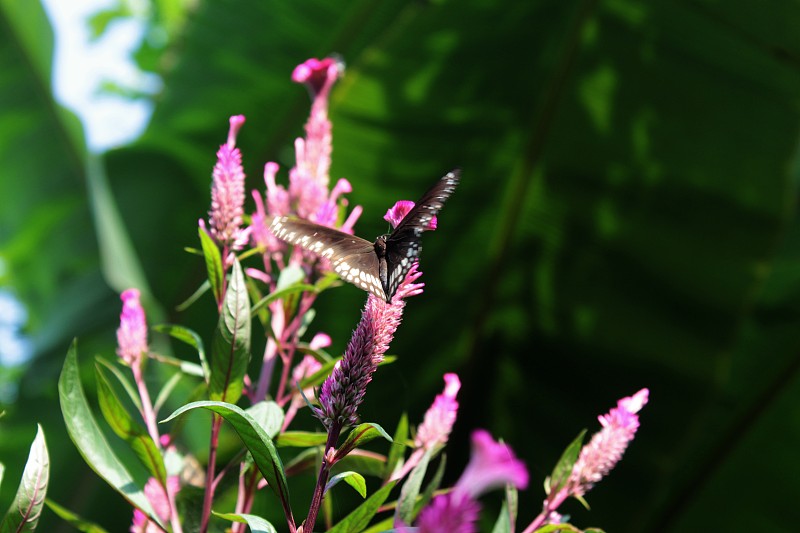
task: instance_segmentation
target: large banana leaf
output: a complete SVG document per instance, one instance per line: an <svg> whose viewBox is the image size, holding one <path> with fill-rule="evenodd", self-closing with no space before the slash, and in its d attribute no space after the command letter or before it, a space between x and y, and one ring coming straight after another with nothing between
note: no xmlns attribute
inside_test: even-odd
<svg viewBox="0 0 800 533"><path fill-rule="evenodd" d="M483 425L512 444L529 465L534 483L520 495L520 525L537 513L543 495L538 483L580 428L597 429L595 416L645 385L652 390L639 435L619 467L587 496L593 511L566 505L576 524L614 531L793 530L800 519L792 494L800 476L797 373L800 348L800 232L795 211L800 73L800 7L796 3L694 0L511 1L339 2L275 0L200 2L175 19L172 2L154 3L153 22L169 29L165 48L141 54L165 81L150 125L140 140L97 161L87 159L77 122L51 101L49 82L53 37L36 1L0 1L0 254L5 268L2 279L29 307L38 357L20 382L20 396L1 423L0 456L13 480L32 417L44 425L52 450L52 499L113 530L122 530L130 514L84 494L106 493L91 475L75 478L77 455L68 445L52 394L70 338L80 335L82 350L111 354L119 304L115 294L127 282L150 286L149 314L186 324L209 339L216 319L210 298L183 314L172 310L203 281L204 264L181 248L196 245L196 220L207 212L210 169L232 113L248 116L239 138L251 187L261 187L263 163L275 159L286 171L308 107L305 90L288 81L292 67L308 57L338 52L347 62L347 76L333 91L334 148L332 174L354 183L351 201L366 207L357 231L368 239L386 230L382 212L398 198L412 199L454 165L463 168L463 183L441 214L437 232L425 236L425 293L411 301L392 349L400 362L378 372L364 407L364 418L390 424L407 408L415 421L441 386L441 373L456 370L464 381L461 413L450 451L451 480L466 460L469 430ZM347 286L323 295L314 328L329 332L342 349L365 295ZM45 513L41 528L56 520Z"/></svg>

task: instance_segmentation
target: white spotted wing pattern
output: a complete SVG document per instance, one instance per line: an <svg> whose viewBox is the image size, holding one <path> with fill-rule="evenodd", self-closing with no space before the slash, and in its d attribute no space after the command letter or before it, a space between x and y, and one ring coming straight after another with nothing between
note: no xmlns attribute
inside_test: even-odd
<svg viewBox="0 0 800 533"><path fill-rule="evenodd" d="M285 216L272 218L270 229L276 237L292 245L298 246L329 260L335 272L344 280L389 302L411 267L417 262L421 252L421 235L455 189L460 177L456 169L444 176L426 192L390 234L379 236L374 243L352 235L298 218Z"/></svg>

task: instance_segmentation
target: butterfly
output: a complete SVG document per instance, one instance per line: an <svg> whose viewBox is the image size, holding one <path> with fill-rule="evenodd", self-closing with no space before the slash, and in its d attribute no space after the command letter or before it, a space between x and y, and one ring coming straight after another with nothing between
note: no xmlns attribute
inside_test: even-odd
<svg viewBox="0 0 800 533"><path fill-rule="evenodd" d="M453 170L437 181L414 205L391 233L379 236L374 242L305 220L287 216L274 217L269 227L276 237L290 244L298 246L329 260L335 272L344 280L389 302L410 269L418 261L421 251L421 235L455 189L460 179L459 170Z"/></svg>

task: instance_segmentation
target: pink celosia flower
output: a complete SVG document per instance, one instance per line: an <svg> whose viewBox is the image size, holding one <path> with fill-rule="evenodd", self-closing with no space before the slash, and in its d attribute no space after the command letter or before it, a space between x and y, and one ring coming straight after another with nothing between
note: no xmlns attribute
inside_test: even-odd
<svg viewBox="0 0 800 533"><path fill-rule="evenodd" d="M221 146L217 153L217 162L214 168L211 195L211 209L209 213L210 227L210 233L218 243L236 249L241 248L246 240L246 231L241 229L244 202L245 198L245 177L242 165L241 153L235 146L236 136L245 119L242 115L230 117L230 128L227 143Z"/></svg>
<svg viewBox="0 0 800 533"><path fill-rule="evenodd" d="M137 365L141 360L142 355L148 353L147 328L145 314L140 302L140 292L134 288L125 290L121 295L123 307L120 317L120 325L117 331L117 339L118 343L117 354L125 363L131 366Z"/></svg>
<svg viewBox="0 0 800 533"><path fill-rule="evenodd" d="M395 332L401 321L406 298L422 292L422 285L413 283L421 274L414 265L398 288L390 304L370 293L361 318L353 334L343 357L336 365L333 371L323 384L319 396L320 407L315 409L315 414L327 428L337 425L344 426L352 426L358 422L358 409L363 400L367 387L377 366L383 359Z"/></svg>
<svg viewBox="0 0 800 533"><path fill-rule="evenodd" d="M480 507L476 499L487 491L510 484L519 489L527 488L528 481L528 473L523 463L516 458L511 448L504 444L494 441L489 433L484 430L476 430L472 436L472 455L469 463L451 493L438 496L420 513L418 521L419 533L431 533L445 531L459 533L470 533L477 531L476 524Z"/></svg>
<svg viewBox="0 0 800 533"><path fill-rule="evenodd" d="M639 426L639 418L637 414L648 401L649 390L645 388L630 397L619 400L616 408L611 409L608 414L597 417L603 427L582 449L579 457L574 466L570 480L570 484L573 488L572 493L579 496L583 495L605 476L618 463L631 440L633 439Z"/></svg>
<svg viewBox="0 0 800 533"><path fill-rule="evenodd" d="M395 228L415 205L414 201L400 200L391 208L387 212L383 218ZM428 230L435 230L437 227L437 217L433 216L425 229Z"/></svg>
<svg viewBox="0 0 800 533"><path fill-rule="evenodd" d="M418 427L415 439L415 449L405 463L391 476L392 480L401 479L422 460L426 451L446 443L456 419L458 404L456 397L461 385L458 376L452 372L444 375L445 387L443 393L437 395L432 405L425 414L422 424Z"/></svg>

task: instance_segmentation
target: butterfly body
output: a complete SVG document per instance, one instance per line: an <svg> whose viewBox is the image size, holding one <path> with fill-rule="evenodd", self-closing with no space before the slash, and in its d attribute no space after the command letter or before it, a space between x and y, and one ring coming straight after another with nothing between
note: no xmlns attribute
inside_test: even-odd
<svg viewBox="0 0 800 533"><path fill-rule="evenodd" d="M459 175L456 170L447 174L431 187L397 225L391 233L379 236L374 242L305 220L287 216L275 217L269 227L276 237L290 244L298 246L329 260L334 270L345 280L389 302L411 267L418 259L421 252L421 234L429 225L459 181Z"/></svg>

